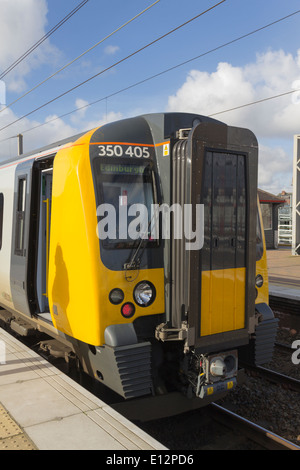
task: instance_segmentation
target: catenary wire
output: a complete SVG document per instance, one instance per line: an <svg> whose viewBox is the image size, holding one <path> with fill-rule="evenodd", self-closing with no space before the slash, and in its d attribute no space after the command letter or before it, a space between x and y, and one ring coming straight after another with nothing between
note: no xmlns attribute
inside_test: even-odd
<svg viewBox="0 0 300 470"><path fill-rule="evenodd" d="M264 98L254 101L241 105L231 108L224 110L208 115L208 117L211 117L219 115L225 113L240 109L257 104L268 101L298 92L300 91L300 89L296 89L292 90L268 97Z"/></svg>
<svg viewBox="0 0 300 470"><path fill-rule="evenodd" d="M1 109L0 113L4 111L9 108L22 99L44 84L58 74L73 64L80 59L85 55L101 44L115 34L128 25L158 3L161 1L157 0L155 2L126 22L111 33L99 41L87 50L52 74L45 79L41 82L36 85L31 89L18 98Z"/></svg>
<svg viewBox="0 0 300 470"><path fill-rule="evenodd" d="M47 121L47 122L39 124L29 129L22 131L22 135L26 133L41 127L49 124L57 120L67 116L103 101L108 99L116 95L124 92L135 87L160 76L164 74L198 59L202 57L218 50L250 36L289 18L299 13L300 13L300 9L294 12L273 22L263 26L232 40L203 53L162 71L158 73L126 87L121 89L106 96L98 99L90 103L84 105ZM287 92L250 103L239 106L244 107L249 106L253 104L257 104L264 101L268 101L285 95L294 93L300 91L296 89ZM210 117L215 115L224 113L234 109L221 111L210 116ZM0 141L1 142L5 141L10 139L10 137Z"/></svg>
<svg viewBox="0 0 300 470"><path fill-rule="evenodd" d="M14 62L5 70L0 74L0 79L2 79L10 72L20 63L26 58L38 47L56 31L64 24L82 8L89 0L84 0L76 7L49 31L26 51Z"/></svg>
<svg viewBox="0 0 300 470"><path fill-rule="evenodd" d="M209 117L213 117L225 113L240 109L268 101L282 97L288 95L299 92L300 88L295 88L295 89L275 95L258 100L247 103L231 108L207 115ZM117 94L125 91L125 88L108 96L100 99L92 103L87 104L72 111L66 113L49 120L45 123L40 124L29 129L23 131L20 133L24 134L31 131L49 124L57 120L79 111L94 104L104 100ZM18 136L11 136L0 141L0 143L12 139ZM127 87L126 89L127 90L131 87Z"/></svg>
<svg viewBox="0 0 300 470"><path fill-rule="evenodd" d="M92 76L75 86L38 107L31 111L14 121L1 128L0 131L2 131L14 124L29 116L59 99L82 86L107 71L110 70L120 64L141 52L147 48L155 44L166 37L173 33L177 31L181 28L189 24L193 21L207 13L227 1L228 0L222 0L216 4L175 28L154 40L120 60L103 70Z"/></svg>

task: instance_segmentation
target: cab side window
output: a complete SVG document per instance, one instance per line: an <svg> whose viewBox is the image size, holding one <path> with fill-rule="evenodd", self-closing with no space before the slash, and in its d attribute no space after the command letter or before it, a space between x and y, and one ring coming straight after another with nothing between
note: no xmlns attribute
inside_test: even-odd
<svg viewBox="0 0 300 470"><path fill-rule="evenodd" d="M263 254L264 247L263 246L263 239L261 223L259 213L257 209L257 215L256 234L256 261L258 261L262 258Z"/></svg>

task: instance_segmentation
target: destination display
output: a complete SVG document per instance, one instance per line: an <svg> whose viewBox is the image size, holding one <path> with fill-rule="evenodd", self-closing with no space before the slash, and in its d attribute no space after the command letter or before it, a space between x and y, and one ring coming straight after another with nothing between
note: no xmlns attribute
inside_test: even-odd
<svg viewBox="0 0 300 470"><path fill-rule="evenodd" d="M101 163L100 166L100 170L102 174L113 174L142 175L144 174L146 166L144 165L139 165L121 164L117 164Z"/></svg>

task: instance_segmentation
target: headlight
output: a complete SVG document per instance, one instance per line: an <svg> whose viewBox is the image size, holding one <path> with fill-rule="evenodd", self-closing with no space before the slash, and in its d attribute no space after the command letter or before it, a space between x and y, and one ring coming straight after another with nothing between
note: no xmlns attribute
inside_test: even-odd
<svg viewBox="0 0 300 470"><path fill-rule="evenodd" d="M139 306L144 307L149 306L154 301L156 293L153 284L147 281L142 281L135 287L134 294L134 298L136 302Z"/></svg>
<svg viewBox="0 0 300 470"><path fill-rule="evenodd" d="M260 288L261 287L262 287L264 281L262 276L259 274L258 276L257 274L255 281L256 287Z"/></svg>

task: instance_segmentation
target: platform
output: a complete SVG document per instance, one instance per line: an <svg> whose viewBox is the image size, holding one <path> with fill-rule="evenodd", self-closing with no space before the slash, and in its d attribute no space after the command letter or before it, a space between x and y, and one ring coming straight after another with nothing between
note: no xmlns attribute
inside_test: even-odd
<svg viewBox="0 0 300 470"><path fill-rule="evenodd" d="M270 296L279 297L284 299L288 299L293 301L300 302L300 256L293 256L290 247L285 247L274 250L268 250L267 253L268 264L269 282L269 290Z"/></svg>
<svg viewBox="0 0 300 470"><path fill-rule="evenodd" d="M26 449L49 450L147 450L156 451L167 449L165 447L114 410L105 403L83 388L41 357L0 328L0 450Z"/></svg>

